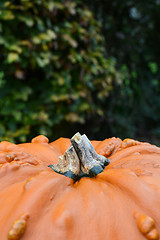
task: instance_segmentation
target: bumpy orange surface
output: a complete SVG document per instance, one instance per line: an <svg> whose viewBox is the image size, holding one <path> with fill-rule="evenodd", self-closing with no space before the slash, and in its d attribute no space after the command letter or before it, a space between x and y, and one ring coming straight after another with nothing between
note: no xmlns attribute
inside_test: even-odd
<svg viewBox="0 0 160 240"><path fill-rule="evenodd" d="M117 138L111 138L100 142L96 141L91 141L97 153L105 156L110 159L110 164L98 175L94 178L89 178L85 177L75 182L71 179L55 172L47 165L57 163L58 159L70 145L70 139L61 138L54 142L48 144L48 139L42 135L32 139L32 143L28 143L16 145L6 142L0 142L0 240L76 240L143 240L147 239L158 240L160 232L160 148L146 143L142 143L129 139L122 141Z"/></svg>

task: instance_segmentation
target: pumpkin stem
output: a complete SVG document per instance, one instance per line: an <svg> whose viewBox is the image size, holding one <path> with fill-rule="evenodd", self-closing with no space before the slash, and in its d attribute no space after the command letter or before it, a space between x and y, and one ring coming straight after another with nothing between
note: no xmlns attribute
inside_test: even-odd
<svg viewBox="0 0 160 240"><path fill-rule="evenodd" d="M57 164L49 165L49 167L53 169L56 172L64 175L76 180L84 176L87 177L94 177L103 171L104 167L109 164L109 160L105 157L97 154L93 147L91 143L85 134L81 135L80 133L76 133L71 139L71 145L62 156L59 157L59 161Z"/></svg>

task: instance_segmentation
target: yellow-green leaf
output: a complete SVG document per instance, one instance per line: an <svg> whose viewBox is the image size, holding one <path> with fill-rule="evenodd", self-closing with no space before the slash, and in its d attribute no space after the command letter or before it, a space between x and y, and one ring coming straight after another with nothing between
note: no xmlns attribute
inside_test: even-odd
<svg viewBox="0 0 160 240"><path fill-rule="evenodd" d="M6 11L0 11L0 18L4 20L12 20L16 17L14 15L11 11L7 10L4 10Z"/></svg>
<svg viewBox="0 0 160 240"><path fill-rule="evenodd" d="M48 29L46 33L43 33L39 34L39 38L42 40L46 41L50 41L56 38L56 35L54 31L49 29Z"/></svg>
<svg viewBox="0 0 160 240"><path fill-rule="evenodd" d="M73 48L76 48L78 44L77 43L71 36L67 34L63 34L63 39L67 41Z"/></svg>
<svg viewBox="0 0 160 240"><path fill-rule="evenodd" d="M41 33L39 36L40 40L48 41L52 40L51 39L49 35L45 33Z"/></svg>
<svg viewBox="0 0 160 240"><path fill-rule="evenodd" d="M8 55L7 59L8 63L11 63L16 61L19 60L19 55L18 54L14 52L10 52Z"/></svg>
<svg viewBox="0 0 160 240"><path fill-rule="evenodd" d="M56 39L56 35L54 31L50 29L48 29L47 32L48 36L52 39Z"/></svg>
<svg viewBox="0 0 160 240"><path fill-rule="evenodd" d="M22 52L22 48L17 45L10 45L9 48L9 50L14 51L18 53L21 53Z"/></svg>
<svg viewBox="0 0 160 240"><path fill-rule="evenodd" d="M4 6L5 8L9 6L11 3L12 2L8 1L4 3Z"/></svg>
<svg viewBox="0 0 160 240"><path fill-rule="evenodd" d="M32 42L35 44L40 44L41 43L41 39L37 36L35 36L32 38Z"/></svg>

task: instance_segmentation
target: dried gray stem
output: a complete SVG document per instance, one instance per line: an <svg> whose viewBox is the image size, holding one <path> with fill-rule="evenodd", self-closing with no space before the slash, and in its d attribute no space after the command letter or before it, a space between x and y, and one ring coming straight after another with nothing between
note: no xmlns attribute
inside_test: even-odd
<svg viewBox="0 0 160 240"><path fill-rule="evenodd" d="M91 143L85 134L81 136L81 134L80 133L76 133L71 139L71 141L72 145L68 148L64 154L64 155L60 156L58 164L51 165L48 167L50 167L55 171L59 173L75 179L79 178L83 176L87 176L91 177L95 176L101 172L102 172L104 167L109 164L109 160L105 157L97 154L93 147Z"/></svg>

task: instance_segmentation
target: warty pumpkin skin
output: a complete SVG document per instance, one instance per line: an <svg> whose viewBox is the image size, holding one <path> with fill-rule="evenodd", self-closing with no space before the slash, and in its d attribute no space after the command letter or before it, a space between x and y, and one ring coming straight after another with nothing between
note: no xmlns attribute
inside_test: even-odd
<svg viewBox="0 0 160 240"><path fill-rule="evenodd" d="M7 142L0 142L0 239L3 240L45 240L105 240L120 240L124 239L135 240L158 240L160 232L160 148L148 143L142 143L131 139L121 140L118 138L112 138L101 141L91 141L97 153L108 158L110 162L96 177L82 177L76 181L70 178L57 173L47 166L52 164L56 165L60 156L64 154L71 144L69 139L61 138L51 143L43 136L39 136L33 139L31 143L26 143L17 145Z"/></svg>

